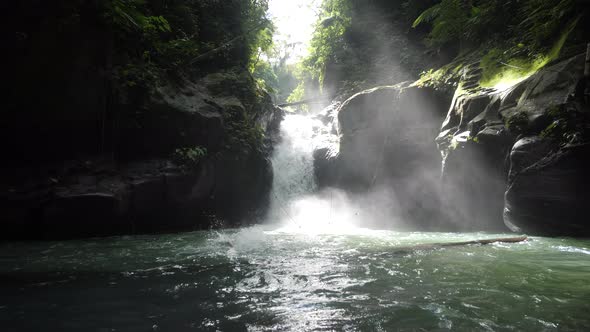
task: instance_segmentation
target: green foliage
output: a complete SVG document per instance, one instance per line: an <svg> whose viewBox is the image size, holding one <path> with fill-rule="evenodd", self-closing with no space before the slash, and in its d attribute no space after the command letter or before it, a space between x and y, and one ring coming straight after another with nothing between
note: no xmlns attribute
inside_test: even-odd
<svg viewBox="0 0 590 332"><path fill-rule="evenodd" d="M267 85L267 89L274 97L276 103L282 103L286 102L289 96L298 85L298 80L296 76L297 66L288 62L297 44L288 42L288 41L279 39L274 42L271 49L266 52L267 61L263 71L258 74L254 73L255 78L262 77Z"/></svg>
<svg viewBox="0 0 590 332"><path fill-rule="evenodd" d="M195 1L191 0L107 0L100 2L99 9L103 22L114 34L114 47L117 52L114 68L114 75L123 95L130 93L129 88L140 87L150 89L160 82L162 78L198 75L210 68L228 68L233 66L256 67L256 55L270 48L272 41L273 28L271 22L265 17L268 6L267 0L230 0L226 1L206 0ZM219 50L203 63L196 63L194 59L213 50Z"/></svg>
<svg viewBox="0 0 590 332"><path fill-rule="evenodd" d="M129 63L124 65L118 66L115 69L113 73L115 80L124 88L133 88L138 86L145 88L146 81L153 83L158 79L158 75L154 74L157 70L152 64L148 63Z"/></svg>
<svg viewBox="0 0 590 332"><path fill-rule="evenodd" d="M200 164L207 156L207 149L203 147L199 146L188 148L180 148L176 149L172 156L172 161L178 165L188 170L193 170L197 168Z"/></svg>
<svg viewBox="0 0 590 332"><path fill-rule="evenodd" d="M507 119L506 122L506 127L511 131L518 134L523 133L526 131L529 125L529 120L528 115L524 112L520 112L515 114L514 114Z"/></svg>
<svg viewBox="0 0 590 332"><path fill-rule="evenodd" d="M266 94L264 90L274 91L278 87L277 77L265 56L272 49L274 28L266 15L268 4L267 0L123 0L105 0L103 6L103 16L105 23L115 34L115 48L118 52L117 61L113 68L113 76L124 101L133 102L133 98L141 101L147 91L178 77L193 77L234 67L248 69L254 78L238 76L221 85L220 89L227 89L227 83L236 83L231 93L239 95L247 110L232 110L223 116L226 132L226 149L242 153L263 149L264 144L264 133L255 120L256 113L255 106ZM174 161L188 168L195 168L208 153L204 147L178 148L172 156ZM212 55L196 61L194 60L204 54Z"/></svg>
<svg viewBox="0 0 590 332"><path fill-rule="evenodd" d="M541 137L553 139L563 145L583 143L590 141L590 128L588 125L590 122L590 117L587 111L581 111L567 104L551 106L548 112L550 123L540 134Z"/></svg>
<svg viewBox="0 0 590 332"><path fill-rule="evenodd" d="M11 26L6 37L10 79L12 83L9 93L18 101L8 106L17 119L38 119L28 123L44 123L49 131L53 130L52 139L46 146L60 146L69 129L79 132L85 143L75 142L59 150L84 148L84 152L106 154L111 152L118 158L127 158L132 142L153 129L155 119L169 110L161 105L159 91L191 94L189 81L201 86L210 84L200 79L210 74L231 71L245 74L233 81L239 81L239 89L224 88L223 93L211 93L216 98L236 97L250 115L235 123L227 122L230 131L238 132L238 141L246 141L253 146L261 141L253 119L261 114L259 102L267 96L253 81L246 70L253 67L259 87L276 86L276 78L271 67L259 54L272 48L273 27L267 16L267 0L64 0L54 1L21 0L6 3L7 26ZM200 156L199 149L186 149L175 151L176 159L190 164ZM169 157L174 149L166 149L168 142L155 147L137 150L137 155L163 153ZM27 99L35 85L46 85L47 89L35 89L34 98ZM182 133L176 133L165 140L184 140ZM217 153L219 144L206 145L210 153ZM58 125L65 121L72 121L69 128ZM100 129L85 130L95 122ZM202 144L204 133L192 144ZM170 131L185 131L180 128L169 128Z"/></svg>
<svg viewBox="0 0 590 332"><path fill-rule="evenodd" d="M443 89L453 88L460 80L463 67L483 59L481 86L509 85L508 81L521 80L558 57L573 32L582 29L577 26L581 16L587 14L588 6L583 1L567 0L380 0L365 1L355 0L326 0L322 4L308 56L300 65L298 79L302 86L294 92L301 97L304 90L308 98L313 88L309 82L314 82L320 88L327 86L338 92L382 84L394 84L413 77L405 74L416 74L428 67L437 67L444 64L426 60L431 55L441 55L455 60L439 70L424 71L418 84ZM419 46L406 41L415 38L421 38L426 33L424 45L430 49L427 53L421 51ZM582 39L586 40L587 36L578 36L578 42ZM412 29L411 35L403 32ZM426 65L420 62L431 62Z"/></svg>
<svg viewBox="0 0 590 332"><path fill-rule="evenodd" d="M539 47L537 52L529 51L523 54L524 44L520 43L515 47L504 50L497 48L493 48L487 51L486 55L482 56L480 65L483 71L480 84L485 87L497 87L503 85L511 85L511 83L524 79L537 71L548 63L558 58L565 43L568 37L575 27L579 19L579 16L565 26L559 35L551 48L544 48Z"/></svg>
<svg viewBox="0 0 590 332"><path fill-rule="evenodd" d="M317 92L320 92L320 85L318 79L314 79L313 75L311 71L306 65L307 58L297 64L294 70L293 75L297 80L297 84L291 92L286 101L290 103L312 98L315 97ZM300 105L299 107L304 110L308 111L308 105Z"/></svg>
<svg viewBox="0 0 590 332"><path fill-rule="evenodd" d="M414 22L412 26L415 28L419 25L425 23L432 23L432 30L428 39L428 43L433 46L441 46L453 41L457 40L457 36L462 39L467 32L465 28L468 24L471 18L477 11L475 7L471 8L465 8L464 0L443 0L443 1L431 7L423 12Z"/></svg>
<svg viewBox="0 0 590 332"><path fill-rule="evenodd" d="M305 97L305 86L304 82L300 82L287 99L287 102L291 103L300 101L304 99Z"/></svg>
<svg viewBox="0 0 590 332"><path fill-rule="evenodd" d="M249 152L263 152L265 134L263 128L257 124L253 116L249 114L240 112L236 110L233 110L226 113L224 119L227 132L225 144L225 149L234 152L239 156L248 155Z"/></svg>
<svg viewBox="0 0 590 332"><path fill-rule="evenodd" d="M258 88L265 90L270 93L277 93L279 89L279 81L274 69L268 61L258 61L254 66L252 74L256 81Z"/></svg>
<svg viewBox="0 0 590 332"><path fill-rule="evenodd" d="M430 69L421 73L420 78L415 84L424 87L430 87L436 90L452 92L448 89L453 89L458 86L461 75L461 71L464 67L461 61L454 61L436 70Z"/></svg>
<svg viewBox="0 0 590 332"><path fill-rule="evenodd" d="M551 48L559 36L563 32L564 22L571 22L580 13L576 13L576 4L574 0L508 0L504 1L490 0L443 0L424 11L414 22L413 27L428 23L432 26L427 42L434 47L441 47L457 41L461 44L463 50L479 46L489 41L503 41L514 48L510 51L520 54L534 55Z"/></svg>
<svg viewBox="0 0 590 332"><path fill-rule="evenodd" d="M324 83L327 66L331 64L339 63L351 59L350 49L345 38L345 33L349 30L351 23L352 8L350 0L326 0L322 3L318 20L310 43L309 54L297 67L295 71L295 75L300 82L286 101L298 101L306 97L305 92L307 87L308 92L312 90L310 87L316 84L320 91Z"/></svg>
<svg viewBox="0 0 590 332"><path fill-rule="evenodd" d="M431 5L433 0L324 0L321 6L309 49L309 54L299 65L297 77L302 86L295 91L300 97L305 90L305 98L313 98L326 93L342 95L351 95L359 90L381 85L393 85L409 79L415 79L418 73L425 68L423 46L411 42L418 34L410 30L416 9L421 10Z"/></svg>
<svg viewBox="0 0 590 332"><path fill-rule="evenodd" d="M306 86L309 86L309 84L306 84L306 81L300 81L299 83L291 93L286 100L287 103L295 103L307 99ZM309 112L310 108L308 104L301 104L296 106L296 108L290 106L288 109L289 112L298 111Z"/></svg>
<svg viewBox="0 0 590 332"><path fill-rule="evenodd" d="M568 37L575 28L581 16L588 7L574 0L509 0L505 1L489 0L442 0L422 12L412 26L430 25L430 32L426 42L430 47L437 49L444 47L457 47L460 55L475 51L482 60L483 76L481 82L482 86L494 86L526 77L559 56Z"/></svg>
<svg viewBox="0 0 590 332"><path fill-rule="evenodd" d="M529 0L523 2L518 18L523 19L518 21L517 30L522 34L521 41L527 48L530 53L534 53L538 50L548 50L553 44L562 34L567 23L572 23L584 11L576 5L576 0Z"/></svg>
<svg viewBox="0 0 590 332"><path fill-rule="evenodd" d="M104 3L104 11L103 16L108 23L116 30L131 32L143 29L141 25L147 18L142 11L142 7L145 6L145 1L139 0L111 0Z"/></svg>
<svg viewBox="0 0 590 332"><path fill-rule="evenodd" d="M351 22L351 7L347 1L339 0L325 0L322 6L322 18L317 26L311 41L310 48L313 50L308 58L304 62L304 66L308 69L311 74L313 79L317 79L321 86L324 82L326 66L330 63L335 61L344 56L346 52L346 43L343 37Z"/></svg>
<svg viewBox="0 0 590 332"><path fill-rule="evenodd" d="M453 85L461 80L461 72L452 69L458 65L465 65L479 62L481 75L472 70L473 76L479 75L479 86L484 87L491 87L501 90L525 79L564 53L568 56L578 54L570 51L575 44L578 49L582 48L587 38L579 33L584 30L579 24L582 17L588 13L588 6L574 0L439 0L420 14L414 23L414 27L422 27L429 26L429 34L426 43L433 50L455 51L455 59L449 64L439 69L423 73L418 84L434 86L440 88L448 84Z"/></svg>
<svg viewBox="0 0 590 332"><path fill-rule="evenodd" d="M284 63L280 63L274 66L274 71L277 77L278 86L276 93L276 99L278 103L282 103L286 102L291 95L298 87L299 83L295 74L295 66Z"/></svg>

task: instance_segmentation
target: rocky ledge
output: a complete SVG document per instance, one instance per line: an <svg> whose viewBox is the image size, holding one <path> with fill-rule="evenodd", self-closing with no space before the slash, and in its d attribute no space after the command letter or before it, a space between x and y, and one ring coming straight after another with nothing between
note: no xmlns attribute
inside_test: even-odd
<svg viewBox="0 0 590 332"><path fill-rule="evenodd" d="M506 90L459 87L437 140L443 159L443 182L451 205L468 205L464 216L477 225L500 225L502 221L511 230L530 234L584 236L590 235L590 224L583 208L590 198L588 175L589 106L576 91L583 76L584 56L580 55L550 65ZM466 77L474 75L467 72Z"/></svg>
<svg viewBox="0 0 590 332"><path fill-rule="evenodd" d="M224 72L209 75L195 82L188 81L161 87L149 96L139 110L122 110L118 121L116 157L92 154L66 161L35 162L31 165L10 166L4 167L0 193L1 239L56 239L187 230L236 225L246 222L255 222L267 206L273 175L269 158L273 141L282 118L282 111L274 107L268 95L253 95L251 87L252 80L247 73ZM207 152L187 165L172 158L177 149L198 147Z"/></svg>
<svg viewBox="0 0 590 332"><path fill-rule="evenodd" d="M332 122L332 132L322 134L329 137L315 152L315 172L320 186L333 186L355 191L364 191L383 185L393 189L394 195L389 199L403 219L412 222L416 229L426 229L511 231L545 235L589 236L590 230L585 206L590 200L589 173L590 111L587 101L579 93L584 67L584 55L554 62L508 89L481 88L478 83L481 72L478 65L468 66L452 100L432 90L405 83L395 86L379 87L359 93L342 103L327 109L319 117L326 123Z"/></svg>

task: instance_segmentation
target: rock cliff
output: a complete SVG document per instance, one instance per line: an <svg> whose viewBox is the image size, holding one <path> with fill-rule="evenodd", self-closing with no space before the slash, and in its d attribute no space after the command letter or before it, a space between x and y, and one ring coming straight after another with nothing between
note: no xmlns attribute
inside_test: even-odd
<svg viewBox="0 0 590 332"><path fill-rule="evenodd" d="M470 202L471 208L465 211L467 217L477 223L496 225L502 220L512 231L551 235L587 235L590 227L580 209L590 196L588 189L579 184L588 182L587 167L589 158L584 154L588 140L588 106L575 90L583 75L584 56L580 55L551 64L506 90L488 89L458 89L437 141L443 156L443 181L455 202Z"/></svg>
<svg viewBox="0 0 590 332"><path fill-rule="evenodd" d="M320 147L315 153L316 176L322 186L335 186L355 190L364 190L384 184L393 188L401 216L415 221L417 228L436 225L449 229L502 231L508 229L532 234L584 236L589 234L590 228L583 210L590 197L588 168L589 162L588 152L590 112L587 100L577 92L583 74L584 56L580 55L553 63L508 88L481 88L478 83L481 72L477 64L466 67L462 80L451 102L429 89L406 84L390 87L380 87L362 92L352 97L330 112L337 123L335 145Z"/></svg>
<svg viewBox="0 0 590 332"><path fill-rule="evenodd" d="M267 95L255 96L250 88L253 83L247 72L233 71L215 73L193 82L186 80L179 84L159 87L143 104L140 112L124 111L118 121L115 154L121 157L88 153L84 158L73 158L62 161L49 160L5 169L0 205L0 214L3 220L2 238L53 239L198 229L216 226L238 224L246 220L251 222L264 213L272 183L272 168L268 159L283 112L275 107ZM208 153L191 165L185 165L172 158L178 148L198 147Z"/></svg>
<svg viewBox="0 0 590 332"><path fill-rule="evenodd" d="M444 98L433 90L403 83L395 86L384 86L364 91L353 96L331 111L335 129L334 138L326 140L326 146L320 146L315 152L315 173L320 186L332 186L354 191L366 191L376 187L387 187L392 189L399 210L396 214L404 220L412 221L424 228L436 227L435 222L440 206L438 182L440 171L440 157L434 141L448 103Z"/></svg>

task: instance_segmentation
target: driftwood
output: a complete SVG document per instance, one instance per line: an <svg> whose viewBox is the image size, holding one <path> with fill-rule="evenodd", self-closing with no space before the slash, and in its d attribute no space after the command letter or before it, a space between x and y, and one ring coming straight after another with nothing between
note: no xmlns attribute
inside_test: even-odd
<svg viewBox="0 0 590 332"><path fill-rule="evenodd" d="M394 252L406 252L418 250L429 250L441 248L462 246L471 245L484 245L496 243L517 243L527 241L528 237L526 236L520 236L522 237L500 238L478 240L459 242L435 243L404 247L398 247L394 248Z"/></svg>

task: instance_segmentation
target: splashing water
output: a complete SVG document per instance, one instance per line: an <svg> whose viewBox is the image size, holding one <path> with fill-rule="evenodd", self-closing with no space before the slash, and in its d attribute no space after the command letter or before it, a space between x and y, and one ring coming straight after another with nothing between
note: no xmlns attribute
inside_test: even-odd
<svg viewBox="0 0 590 332"><path fill-rule="evenodd" d="M357 234L363 230L355 225L355 212L348 208L347 197L341 192L334 190L328 190L321 195L317 192L317 185L314 177L312 153L317 143L318 133L326 129L324 124L310 115L290 114L285 117L281 127L281 141L276 148L272 159L274 172L273 188L271 195L271 203L268 223L280 225L278 232L314 234Z"/></svg>
<svg viewBox="0 0 590 332"><path fill-rule="evenodd" d="M273 222L280 221L287 217L289 211L282 210L289 207L289 203L293 200L314 192L317 188L313 174L313 142L315 134L314 129L322 123L307 116L292 114L288 114L283 121L281 125L281 141L275 148L272 160L274 174L273 185L271 196L270 217L269 219Z"/></svg>
<svg viewBox="0 0 590 332"><path fill-rule="evenodd" d="M16 243L0 245L2 263L0 269L0 323L3 331L324 331L419 331L582 331L590 324L590 289L587 281L590 276L590 241L535 238L521 244L478 246L398 252L394 248L434 242L459 241L494 236L489 234L411 233L380 231L354 235L322 234L312 235L269 230L263 226L245 229L168 235L122 237L53 243Z"/></svg>

